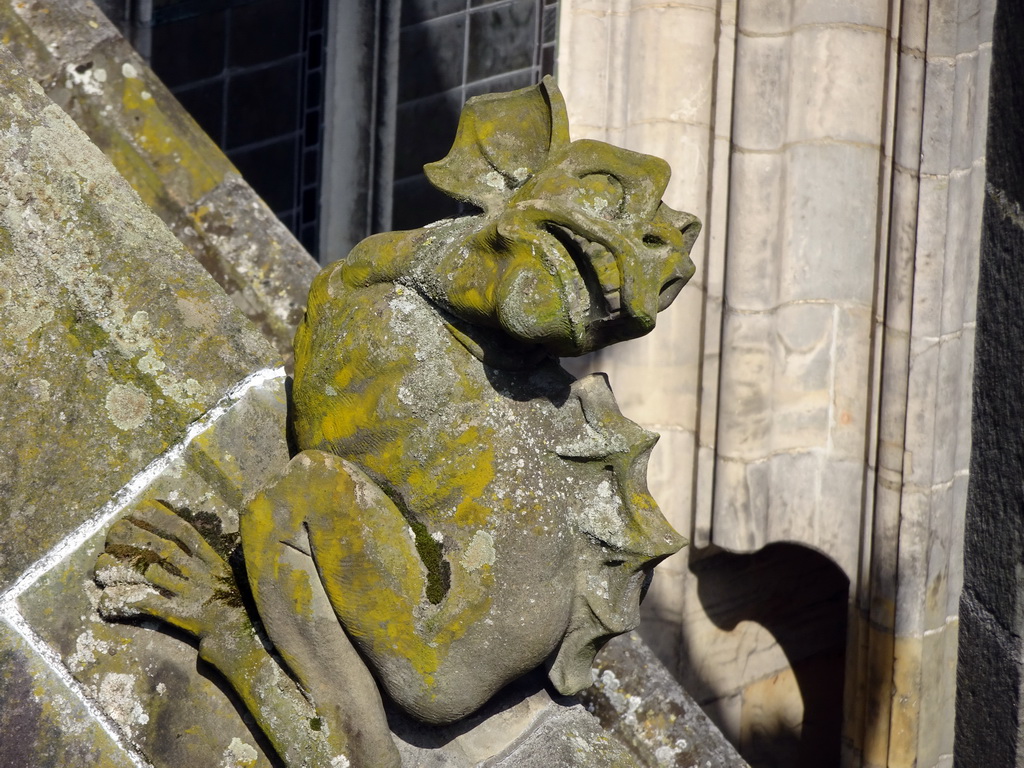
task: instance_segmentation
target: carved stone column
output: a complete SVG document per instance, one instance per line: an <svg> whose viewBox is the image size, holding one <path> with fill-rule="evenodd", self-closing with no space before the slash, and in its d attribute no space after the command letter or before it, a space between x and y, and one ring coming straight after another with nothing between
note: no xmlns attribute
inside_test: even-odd
<svg viewBox="0 0 1024 768"><path fill-rule="evenodd" d="M563 5L559 74L570 103L588 110L573 117L591 131L669 158L679 178L670 189L706 220L692 290L700 292L704 311L685 317L685 300L642 349L606 351L593 365L613 371L625 412L668 433L652 463L652 490L681 530L692 532L693 549L666 564L649 609L661 620L660 636L648 639L691 685L737 741L772 710L802 713L798 690L755 708L751 686L758 680L783 680L789 661L764 629L752 623L721 633L708 618L715 598L698 598L686 560L718 548L748 554L775 542L795 542L828 555L850 579L844 742L845 765L930 766L949 764L963 521L970 439L970 396L993 2L766 2L681 3L568 0ZM664 398L643 398L641 387L654 377L672 377ZM717 660L716 668L694 670L704 652Z"/></svg>

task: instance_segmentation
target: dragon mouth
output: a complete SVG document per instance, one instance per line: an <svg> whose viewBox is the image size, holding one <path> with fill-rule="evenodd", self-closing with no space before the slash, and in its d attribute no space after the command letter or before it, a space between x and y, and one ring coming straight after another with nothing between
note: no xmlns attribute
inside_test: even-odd
<svg viewBox="0 0 1024 768"><path fill-rule="evenodd" d="M558 242L571 260L584 283L590 296L591 321L618 319L621 315L622 306L621 297L621 280L618 264L612 252L602 244L591 240L562 225L548 223L547 230Z"/></svg>
<svg viewBox="0 0 1024 768"><path fill-rule="evenodd" d="M559 692L566 695L573 695L592 684L591 670L595 656L606 643L615 637L635 629L639 626L639 605L625 616L614 617L607 615L606 611L596 610L588 599L584 618L567 632L558 648L547 662L549 678Z"/></svg>

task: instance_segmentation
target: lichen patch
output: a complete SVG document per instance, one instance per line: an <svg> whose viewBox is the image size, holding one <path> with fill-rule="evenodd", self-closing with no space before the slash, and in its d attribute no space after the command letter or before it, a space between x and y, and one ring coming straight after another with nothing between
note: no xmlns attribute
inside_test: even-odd
<svg viewBox="0 0 1024 768"><path fill-rule="evenodd" d="M615 547L624 548L627 544L622 516L622 505L621 498L606 478L598 484L595 495L589 499L580 516L580 526L582 530Z"/></svg>
<svg viewBox="0 0 1024 768"><path fill-rule="evenodd" d="M38 296L24 295L19 296L9 291L5 291L0 294L0 322L4 325L7 336L17 341L26 340L55 318L55 309Z"/></svg>
<svg viewBox="0 0 1024 768"><path fill-rule="evenodd" d="M51 384L47 379L41 378L31 378L26 382L26 387L31 396L36 400L40 402L49 402L51 395Z"/></svg>
<svg viewBox="0 0 1024 768"><path fill-rule="evenodd" d="M492 536L487 531L479 530L473 537L462 559L463 566L471 572L493 564L495 560L495 550Z"/></svg>
<svg viewBox="0 0 1024 768"><path fill-rule="evenodd" d="M156 356L153 352L149 352L138 360L136 364L137 368L142 372L151 375L156 375L166 367L165 363Z"/></svg>
<svg viewBox="0 0 1024 768"><path fill-rule="evenodd" d="M131 383L115 384L108 393L105 404L109 417L116 427L123 430L137 429L147 420L151 412L151 399L146 393Z"/></svg>
<svg viewBox="0 0 1024 768"><path fill-rule="evenodd" d="M122 673L107 673L102 679L96 693L99 704L110 717L129 732L133 732L133 726L144 725L149 722L149 715L143 710L142 706L135 693L135 677L131 675Z"/></svg>
<svg viewBox="0 0 1024 768"><path fill-rule="evenodd" d="M95 663L99 656L106 653L110 650L110 644L106 641L97 638L90 629L77 636L76 642L76 651L66 660L71 671L79 671Z"/></svg>
<svg viewBox="0 0 1024 768"><path fill-rule="evenodd" d="M66 76L65 86L69 91L79 88L88 95L99 96L103 93L102 83L106 81L106 74L104 70L102 79L96 76L96 72L91 65L80 65L68 64L65 69Z"/></svg>
<svg viewBox="0 0 1024 768"><path fill-rule="evenodd" d="M254 747L249 744L242 741L238 738L234 737L229 745L224 751L221 764L222 768L250 768L255 765L258 759L258 753Z"/></svg>

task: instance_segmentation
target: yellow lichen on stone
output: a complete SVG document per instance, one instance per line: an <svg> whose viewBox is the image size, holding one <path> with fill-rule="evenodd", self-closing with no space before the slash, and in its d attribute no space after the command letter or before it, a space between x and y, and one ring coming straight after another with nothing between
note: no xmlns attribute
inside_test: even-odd
<svg viewBox="0 0 1024 768"><path fill-rule="evenodd" d="M143 158L132 162L129 171L139 173L143 166L159 180L160 187L166 186L168 178L178 180L173 186L184 201L197 201L223 181L225 174L234 170L228 161L180 108L173 110L157 102L151 89L133 66L129 72L127 63L122 69L122 102L136 141L136 150ZM121 155L122 162L129 161L128 157Z"/></svg>
<svg viewBox="0 0 1024 768"><path fill-rule="evenodd" d="M449 193L480 204L485 213L370 239L315 280L296 340L291 429L296 454L281 475L246 505L238 523L252 596L267 634L313 703L322 706L328 733L348 735L347 690L370 686L360 714L383 717L368 668L400 707L429 723L448 723L472 713L512 679L546 662L555 689L569 695L590 684L593 658L605 639L636 627L641 595L654 564L683 545L648 494L643 474L654 437L620 415L604 378L573 379L558 363L558 354L580 354L647 332L693 271L688 253L697 229L695 218L669 210L659 199L668 177L662 161L593 142L569 142L563 105L553 82L468 103L452 153L428 172ZM149 612L199 636L202 657L219 665L253 710L267 715L249 680L267 659L255 645L243 659L209 650L217 632L188 615L155 608ZM150 324L124 312L111 322L137 370L147 370L168 399L200 398L198 381L163 372L143 339ZM124 108L140 120L133 140L161 163L182 161L162 144L137 73L123 66ZM113 402L124 424L141 417L141 400L122 388ZM108 536L108 560L127 534L119 522ZM192 212L202 220L220 215L203 201ZM272 739L279 729L265 718L262 725ZM606 745L583 743L588 754ZM118 75L105 69L108 86Z"/></svg>
<svg viewBox="0 0 1024 768"><path fill-rule="evenodd" d="M0 453L0 473L9 483L0 501L0 517L8 534L0 544L0 582L7 583L65 536L172 443L229 388L253 370L275 363L275 355L218 287L151 211L147 210L113 166L58 106L48 99L6 50L0 51L0 224L0 388L8 394L4 413L25 429L10 430ZM182 335L173 330L185 327L177 299L186 299L211 319L208 324ZM108 89L117 73L105 65Z"/></svg>

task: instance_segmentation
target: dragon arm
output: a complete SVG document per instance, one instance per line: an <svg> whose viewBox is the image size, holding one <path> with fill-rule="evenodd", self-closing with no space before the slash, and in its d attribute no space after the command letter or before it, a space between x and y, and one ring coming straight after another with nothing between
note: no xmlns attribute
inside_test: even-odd
<svg viewBox="0 0 1024 768"><path fill-rule="evenodd" d="M199 638L199 657L217 669L235 690L288 768L319 768L345 764L352 751L313 726L318 714L296 685L265 648L246 612L229 566L193 527L162 502L146 499L109 529L105 552L97 559L96 580L103 588L98 611L107 619L131 618L143 615L160 619ZM383 762L364 765L387 765Z"/></svg>

